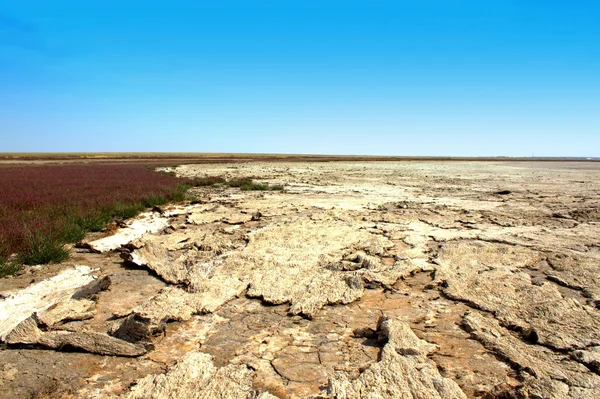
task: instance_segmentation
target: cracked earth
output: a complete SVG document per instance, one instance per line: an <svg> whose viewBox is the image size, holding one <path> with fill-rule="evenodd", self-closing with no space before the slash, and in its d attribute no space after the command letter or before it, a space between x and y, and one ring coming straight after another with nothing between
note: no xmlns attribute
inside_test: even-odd
<svg viewBox="0 0 600 399"><path fill-rule="evenodd" d="M72 259L64 264L29 268L18 276L0 280L0 397L165 398L594 398L600 397L600 164L591 162L437 162L377 162L267 163L184 165L170 170L181 176L253 177L256 181L286 186L284 192L241 191L237 188L207 187L192 189L193 201L149 211L107 237L90 236L84 248L75 248Z"/></svg>

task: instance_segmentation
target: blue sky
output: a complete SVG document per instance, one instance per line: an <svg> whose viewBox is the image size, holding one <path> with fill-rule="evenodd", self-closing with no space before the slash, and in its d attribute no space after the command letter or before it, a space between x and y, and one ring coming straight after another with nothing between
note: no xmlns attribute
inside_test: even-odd
<svg viewBox="0 0 600 399"><path fill-rule="evenodd" d="M0 151L167 151L482 156L600 156L600 3L596 1L462 0L432 1L228 1L49 1L5 0L0 3Z"/></svg>

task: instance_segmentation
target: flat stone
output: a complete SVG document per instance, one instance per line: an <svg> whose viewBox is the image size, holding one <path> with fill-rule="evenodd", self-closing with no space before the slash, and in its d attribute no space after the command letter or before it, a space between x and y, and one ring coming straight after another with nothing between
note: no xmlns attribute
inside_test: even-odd
<svg viewBox="0 0 600 399"><path fill-rule="evenodd" d="M37 312L43 312L60 302L67 299L81 288L92 282L95 278L92 274L94 270L86 266L77 266L74 268L69 268L50 278L17 291L3 293L3 297L0 301L0 341L4 341L9 333L22 322L30 317Z"/></svg>

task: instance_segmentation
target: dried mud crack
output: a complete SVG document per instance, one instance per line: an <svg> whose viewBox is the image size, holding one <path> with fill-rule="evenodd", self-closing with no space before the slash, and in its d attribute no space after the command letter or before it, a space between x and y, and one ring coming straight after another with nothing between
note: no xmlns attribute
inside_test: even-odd
<svg viewBox="0 0 600 399"><path fill-rule="evenodd" d="M256 192L227 187L194 188L195 202L146 212L108 237L91 240L69 262L51 267L31 267L19 276L0 280L0 397L167 398L600 398L600 233L598 196L600 167L595 163L423 162L299 163L184 165L172 170L184 177L224 176L228 179L251 177L271 185L285 185L284 192Z"/></svg>

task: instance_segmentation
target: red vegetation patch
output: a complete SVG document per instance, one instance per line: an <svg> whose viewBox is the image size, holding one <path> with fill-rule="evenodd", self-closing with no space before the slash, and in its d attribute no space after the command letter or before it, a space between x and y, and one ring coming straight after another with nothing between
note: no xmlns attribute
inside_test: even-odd
<svg viewBox="0 0 600 399"><path fill-rule="evenodd" d="M122 163L120 164L74 164L66 165L14 166L0 168L0 261L11 253L16 253L26 250L31 235L46 234L58 234L68 226L76 227L87 231L93 229L85 226L93 218L114 216L124 209L130 211L133 203L139 208L142 204L149 205L170 199L181 181L169 175L151 170L146 165ZM68 237L60 237L61 241L68 242Z"/></svg>

